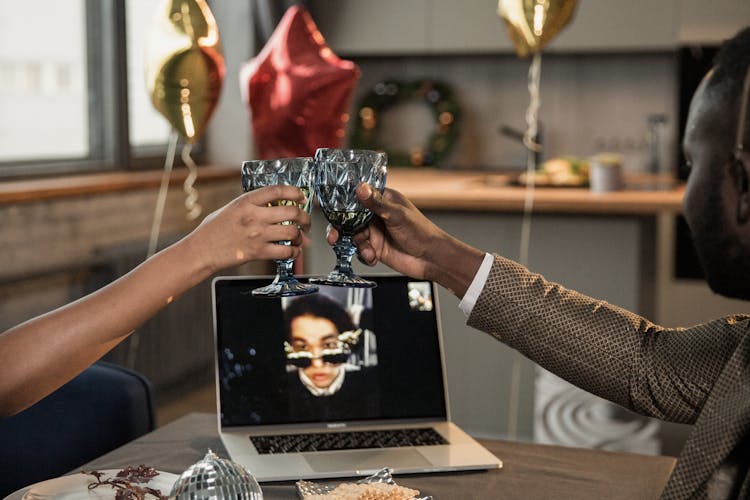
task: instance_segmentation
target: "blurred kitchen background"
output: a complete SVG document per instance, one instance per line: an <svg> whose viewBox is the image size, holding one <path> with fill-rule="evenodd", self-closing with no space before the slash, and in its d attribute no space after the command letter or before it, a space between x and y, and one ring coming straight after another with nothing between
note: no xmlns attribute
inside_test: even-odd
<svg viewBox="0 0 750 500"><path fill-rule="evenodd" d="M0 0L0 177L0 260L0 326L4 329L96 289L137 265L145 256L169 130L167 122L153 108L145 88L143 52L156 3L149 0ZM572 23L544 50L541 78L542 159L568 155L583 157L606 151L622 154L626 171L670 173L681 177L679 144L689 98L719 43L750 22L750 3L744 0L666 0L652 1L580 0ZM435 167L447 170L520 171L527 161L523 144L502 129L525 129L528 59L519 59L496 12L496 0L311 0L304 2L334 53L359 65L362 76L353 94L351 116L360 97L385 78L439 80L452 85L463 112L460 137L450 155ZM663 325L687 325L748 309L747 304L716 297L701 280L681 219L671 214L616 216L546 214L535 219L529 265L551 279L638 312ZM677 454L686 430L680 426L663 426L619 414L618 410L566 392L563 399L544 399L543 388L555 380L538 381L535 366L522 359L520 398L509 415L511 366L518 362L508 348L465 327L454 297L442 296L453 419L475 435ZM289 1L217 0L208 2L219 26L228 70L219 106L195 154L201 168L198 185L204 215L241 193L238 165L255 154L249 111L240 96L238 70L261 49ZM209 287L206 282L149 322L133 340L117 348L108 358L134 367L151 378L164 409L177 402L161 423L180 412L213 407L213 358ZM456 235L487 250L518 258L520 214L457 213L436 209L427 214ZM423 103L406 103L383 117L383 141L400 150L422 141L433 120ZM197 223L186 220L180 183L170 189L160 240L162 246L191 230ZM318 219L314 242L306 255L305 272L326 272L333 260L322 239L323 219ZM101 175L127 173L127 182L116 179L91 187L72 174ZM254 264L234 271L246 274L270 274L267 264ZM545 425L542 407L556 407L557 424ZM610 437L596 434L612 425ZM596 439L583 435L590 424Z"/></svg>

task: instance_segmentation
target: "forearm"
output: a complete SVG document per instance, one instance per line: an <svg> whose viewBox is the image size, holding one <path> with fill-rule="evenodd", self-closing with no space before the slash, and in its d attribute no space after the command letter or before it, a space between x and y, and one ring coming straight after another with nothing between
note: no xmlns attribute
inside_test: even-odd
<svg viewBox="0 0 750 500"><path fill-rule="evenodd" d="M469 324L496 337L547 369L586 390L641 413L669 420L690 423L697 415L721 371L747 329L747 320L724 319L686 329L671 329L656 325L635 314L552 283L512 262L496 256L495 265L469 319ZM700 368L695 364L696 356L701 358Z"/></svg>
<svg viewBox="0 0 750 500"><path fill-rule="evenodd" d="M438 283L450 291L460 299L464 296L484 258L485 252L475 248L445 233L434 240L427 248L425 276L429 279Z"/></svg>
<svg viewBox="0 0 750 500"><path fill-rule="evenodd" d="M31 405L78 374L125 338L148 319L191 287L208 277L211 271L200 264L200 259L193 258L190 239L186 239L156 255L113 283L86 297L17 326L0 335L0 364L3 374L0 378L0 412L5 415L15 413Z"/></svg>

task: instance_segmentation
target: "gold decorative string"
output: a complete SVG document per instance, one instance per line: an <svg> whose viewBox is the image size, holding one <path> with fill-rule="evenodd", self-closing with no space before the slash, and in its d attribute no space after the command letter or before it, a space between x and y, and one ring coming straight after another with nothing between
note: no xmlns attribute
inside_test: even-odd
<svg viewBox="0 0 750 500"><path fill-rule="evenodd" d="M146 258L147 259L155 254L158 244L158 239L170 181L171 173L173 168L178 138L177 132L173 128L168 141L168 147L163 170L160 186L157 197L157 202L155 207ZM140 335L137 329L129 338L127 354L125 366L134 369L138 354Z"/></svg>
<svg viewBox="0 0 750 500"><path fill-rule="evenodd" d="M158 243L158 239L170 181L171 173L174 163L177 142L178 136L176 131L172 130L168 143L168 149L163 170L161 182L157 198L152 225L146 259L150 258L156 251Z"/></svg>
<svg viewBox="0 0 750 500"><path fill-rule="evenodd" d="M198 197L198 191L194 186L198 173L197 166L190 155L192 146L189 142L183 148L181 157L188 169L188 175L183 184L183 189L186 195L186 198L184 203L187 210L187 220L191 221L195 220L201 215L202 211L201 205L197 203Z"/></svg>
<svg viewBox="0 0 750 500"><path fill-rule="evenodd" d="M535 173L538 166L535 162L536 153L541 151L541 145L536 140L538 129L538 113L541 103L540 94L541 52L535 52L528 73L528 89L530 97L530 102L525 115L527 126L523 139L524 144L527 149L526 184L519 253L519 263L528 268L530 240L531 221L534 199ZM517 438L521 375L521 356L513 350L512 359L508 416L508 438L513 439Z"/></svg>

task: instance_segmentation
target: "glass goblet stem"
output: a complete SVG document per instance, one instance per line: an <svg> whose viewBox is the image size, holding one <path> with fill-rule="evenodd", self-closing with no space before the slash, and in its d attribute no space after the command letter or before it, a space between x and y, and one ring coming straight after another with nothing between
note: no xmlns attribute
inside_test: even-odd
<svg viewBox="0 0 750 500"><path fill-rule="evenodd" d="M293 267L294 259L284 259L282 260L275 260L277 268L278 280L283 281L287 281L293 278Z"/></svg>
<svg viewBox="0 0 750 500"><path fill-rule="evenodd" d="M351 264L352 257L353 257L357 250L350 235L342 233L334 244L333 249L336 256L336 262L335 271L348 276L353 276L354 274Z"/></svg>

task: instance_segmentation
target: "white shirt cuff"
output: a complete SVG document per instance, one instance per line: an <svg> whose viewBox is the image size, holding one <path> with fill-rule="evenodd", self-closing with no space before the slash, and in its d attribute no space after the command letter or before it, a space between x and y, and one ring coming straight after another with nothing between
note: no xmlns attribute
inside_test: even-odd
<svg viewBox="0 0 750 500"><path fill-rule="evenodd" d="M473 280L459 304L459 307L467 317L470 315L477 300L483 289L491 269L494 262L494 258L492 254L486 253L482 263Z"/></svg>

